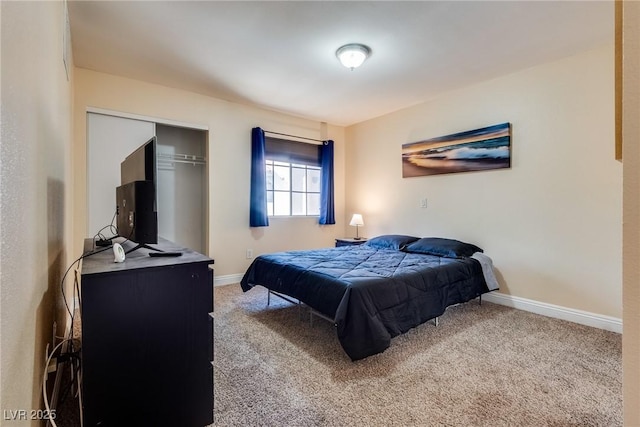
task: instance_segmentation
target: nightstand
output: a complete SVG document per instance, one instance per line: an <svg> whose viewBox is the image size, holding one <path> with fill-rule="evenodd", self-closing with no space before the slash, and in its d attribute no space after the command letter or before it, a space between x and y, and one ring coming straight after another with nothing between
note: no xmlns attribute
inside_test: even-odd
<svg viewBox="0 0 640 427"><path fill-rule="evenodd" d="M360 245L364 243L369 239L365 238L361 238L357 240L354 238L337 238L339 239L335 239L335 247L348 246L353 246Z"/></svg>

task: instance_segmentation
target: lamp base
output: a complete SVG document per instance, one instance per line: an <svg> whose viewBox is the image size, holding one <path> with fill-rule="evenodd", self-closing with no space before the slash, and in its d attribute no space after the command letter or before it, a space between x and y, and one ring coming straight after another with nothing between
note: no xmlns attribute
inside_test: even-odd
<svg viewBox="0 0 640 427"><path fill-rule="evenodd" d="M360 237L356 237L358 236L354 237L354 240L361 240L364 238Z"/></svg>

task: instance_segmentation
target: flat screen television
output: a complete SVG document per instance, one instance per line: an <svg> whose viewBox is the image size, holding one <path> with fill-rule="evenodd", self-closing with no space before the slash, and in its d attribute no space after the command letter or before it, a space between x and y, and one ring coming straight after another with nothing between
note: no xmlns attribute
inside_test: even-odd
<svg viewBox="0 0 640 427"><path fill-rule="evenodd" d="M160 251L159 249L149 246L158 242L157 209L157 145L156 138L153 137L126 157L121 164L121 185L116 188L117 223L118 235L138 244L134 248L127 251L127 253L131 252L142 247L156 251Z"/></svg>

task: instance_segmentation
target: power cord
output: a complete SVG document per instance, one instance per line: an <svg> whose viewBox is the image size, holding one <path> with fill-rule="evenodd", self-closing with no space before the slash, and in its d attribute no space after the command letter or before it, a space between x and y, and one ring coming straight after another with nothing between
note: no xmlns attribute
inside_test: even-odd
<svg viewBox="0 0 640 427"><path fill-rule="evenodd" d="M74 315L69 306L67 302L66 296L64 290L64 283L67 275L71 269L83 259L104 251L111 249L110 247L106 247L84 253L79 257L68 267L63 276L61 280L61 290L63 298L67 311L72 319ZM76 283L77 281L77 275L76 277Z"/></svg>
<svg viewBox="0 0 640 427"><path fill-rule="evenodd" d="M106 246L110 246L113 238L118 237L118 230L116 225L114 225L115 218L117 217L119 210L117 206L115 211L110 224L102 228L94 235L93 239L96 246L100 246L102 247ZM112 236L108 237L102 234L103 231L108 229L111 232Z"/></svg>
<svg viewBox="0 0 640 427"><path fill-rule="evenodd" d="M68 338L63 340L54 347L50 354L48 353L49 347L48 343L45 350L45 364L42 383L42 390L46 413L48 416L48 421L53 427L57 427L55 420L55 413L51 410L47 394L46 388L48 373L48 367L54 355L59 348L64 344L74 339Z"/></svg>
<svg viewBox="0 0 640 427"><path fill-rule="evenodd" d="M65 343L70 343L70 349L65 354L60 356L64 359L69 358L73 362L75 358L76 363L72 363L70 388L77 379L77 390L76 395L79 399L80 405L80 412L82 415L81 390L80 350L74 351L73 332L73 326L75 321L76 303L76 297L77 299L80 311L82 311L81 294L79 284L78 269L80 261L86 258L107 250L111 250L111 240L118 236L118 228L113 224L118 213L118 208L116 210L110 224L102 228L94 235L93 240L94 244L92 250L85 252L71 263L63 275L60 284L60 288L63 301L70 318L71 324L69 332L70 338L63 339L48 355L49 344L47 344L45 355L47 359L44 369L43 380L43 395L47 412L51 414L51 411L46 393L46 379L48 372L48 367L55 352ZM68 302L64 287L65 280L68 274L76 265L74 273L73 296L73 304L71 308ZM107 229L114 235L108 238L102 232ZM50 422L53 427L57 427L54 420L50 418ZM102 245L96 242L108 242Z"/></svg>

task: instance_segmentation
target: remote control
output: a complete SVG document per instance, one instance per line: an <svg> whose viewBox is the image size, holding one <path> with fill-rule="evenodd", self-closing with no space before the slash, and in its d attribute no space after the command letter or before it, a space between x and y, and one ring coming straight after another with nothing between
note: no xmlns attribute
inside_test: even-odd
<svg viewBox="0 0 640 427"><path fill-rule="evenodd" d="M181 256L182 254L182 252L174 251L176 252L150 252L149 255L151 257L172 257Z"/></svg>

